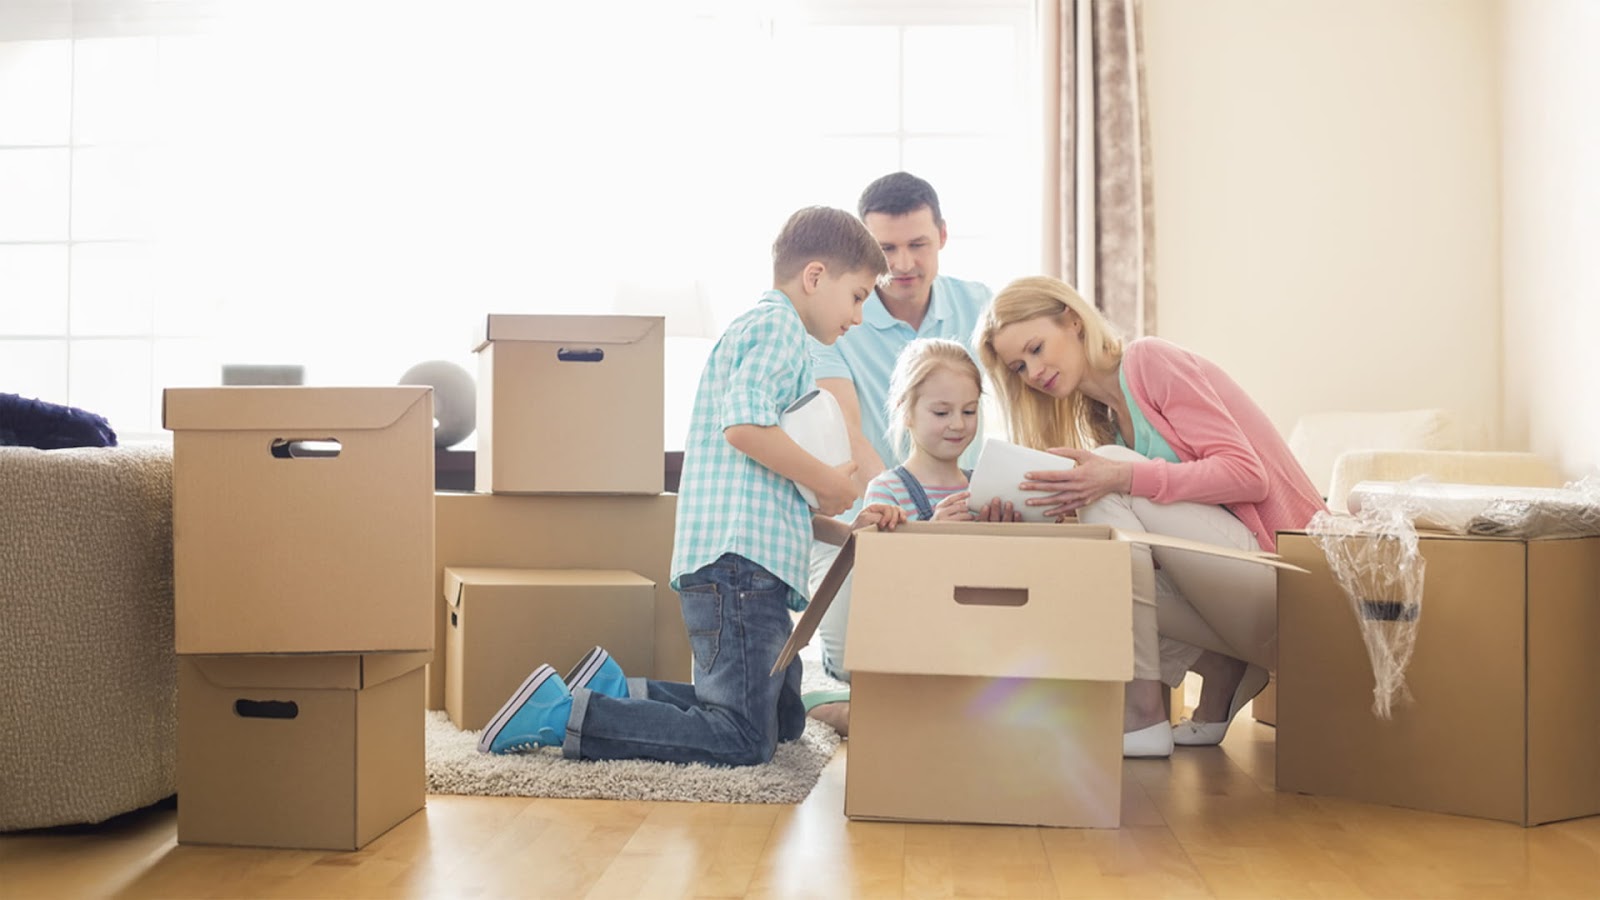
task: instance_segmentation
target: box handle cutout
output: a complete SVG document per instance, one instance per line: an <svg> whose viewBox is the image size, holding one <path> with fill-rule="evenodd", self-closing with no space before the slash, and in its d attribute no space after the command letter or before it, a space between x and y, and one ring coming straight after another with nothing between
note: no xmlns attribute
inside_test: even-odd
<svg viewBox="0 0 1600 900"><path fill-rule="evenodd" d="M452 627L458 626L458 616L457 612L453 611L451 613L450 619Z"/></svg>
<svg viewBox="0 0 1600 900"><path fill-rule="evenodd" d="M963 605L1018 607L1025 605L1028 601L1028 590L1024 588L1012 588L958 586L954 587L954 599L956 603Z"/></svg>
<svg viewBox="0 0 1600 900"><path fill-rule="evenodd" d="M576 349L559 348L557 354L558 360L562 362L601 362L604 358L604 349L597 347L592 348Z"/></svg>
<svg viewBox="0 0 1600 900"><path fill-rule="evenodd" d="M290 701L258 701L242 699L235 701L234 708L236 715L246 718L281 719L295 719L299 713L297 703Z"/></svg>
<svg viewBox="0 0 1600 900"><path fill-rule="evenodd" d="M341 444L337 439L329 437L320 439L302 438L287 439L283 438L275 438L271 445L271 454L274 458L287 459L322 458L337 458L341 453Z"/></svg>

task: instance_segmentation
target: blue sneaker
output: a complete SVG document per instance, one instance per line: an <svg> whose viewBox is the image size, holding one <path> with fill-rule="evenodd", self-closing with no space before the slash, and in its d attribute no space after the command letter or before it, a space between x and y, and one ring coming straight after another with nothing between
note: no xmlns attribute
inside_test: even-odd
<svg viewBox="0 0 1600 900"><path fill-rule="evenodd" d="M583 657L566 676L565 682L571 689L586 688L596 693L613 698L628 698L629 692L624 672L605 649L597 645Z"/></svg>
<svg viewBox="0 0 1600 900"><path fill-rule="evenodd" d="M562 746L572 702L572 695L556 671L548 665L540 665L526 680L490 721L481 734L477 747L480 752L500 754L543 746Z"/></svg>

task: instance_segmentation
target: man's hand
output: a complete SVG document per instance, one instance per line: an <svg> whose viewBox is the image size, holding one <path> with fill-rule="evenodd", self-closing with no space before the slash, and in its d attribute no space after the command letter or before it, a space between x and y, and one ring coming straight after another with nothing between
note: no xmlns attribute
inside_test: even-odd
<svg viewBox="0 0 1600 900"><path fill-rule="evenodd" d="M1047 507L1043 512L1046 517L1057 518L1069 514L1111 493L1127 493L1131 490L1132 464L1108 459L1088 451L1072 448L1052 448L1049 452L1075 461L1077 465L1071 469L1025 473L1028 480L1019 485L1020 490L1050 492L1048 496L1030 499L1026 502L1029 507Z"/></svg>
<svg viewBox="0 0 1600 900"><path fill-rule="evenodd" d="M996 497L978 511L976 517L979 521L988 522L1019 522L1023 520L1021 511L1017 510L1010 501L1004 501Z"/></svg>

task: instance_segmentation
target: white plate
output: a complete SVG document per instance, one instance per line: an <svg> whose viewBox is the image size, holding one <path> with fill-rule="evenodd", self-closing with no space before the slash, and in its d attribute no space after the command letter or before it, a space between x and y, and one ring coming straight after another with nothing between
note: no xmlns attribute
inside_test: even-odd
<svg viewBox="0 0 1600 900"><path fill-rule="evenodd" d="M995 439L987 439L983 445L970 482L969 508L976 512L996 498L1013 504L1027 522L1049 522L1042 511L1047 507L1026 505L1026 500L1049 495L1043 492L1019 490L1019 484L1025 480L1025 473L1072 469L1076 463L1071 459Z"/></svg>

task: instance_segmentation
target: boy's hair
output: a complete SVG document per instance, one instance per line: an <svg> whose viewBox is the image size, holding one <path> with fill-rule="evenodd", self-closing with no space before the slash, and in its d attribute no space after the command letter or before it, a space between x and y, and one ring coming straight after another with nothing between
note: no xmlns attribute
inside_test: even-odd
<svg viewBox="0 0 1600 900"><path fill-rule="evenodd" d="M814 205L795 212L787 221L774 242L772 250L775 281L781 283L797 276L811 261L821 261L835 277L852 272L867 271L879 278L888 273L887 261L879 244L860 221L844 210Z"/></svg>
<svg viewBox="0 0 1600 900"><path fill-rule="evenodd" d="M886 404L889 443L902 458L910 453L908 426L911 410L925 381L935 372L944 369L971 378L978 387L980 398L983 391L983 379L978 366L964 345L948 339L927 338L913 340L901 351L891 375Z"/></svg>
<svg viewBox="0 0 1600 900"><path fill-rule="evenodd" d="M858 204L858 214L864 220L869 213L880 213L894 216L907 214L925 206L930 209L935 225L943 226L944 222L938 197L933 187L927 181L905 172L897 172L882 177L869 184L860 197Z"/></svg>

